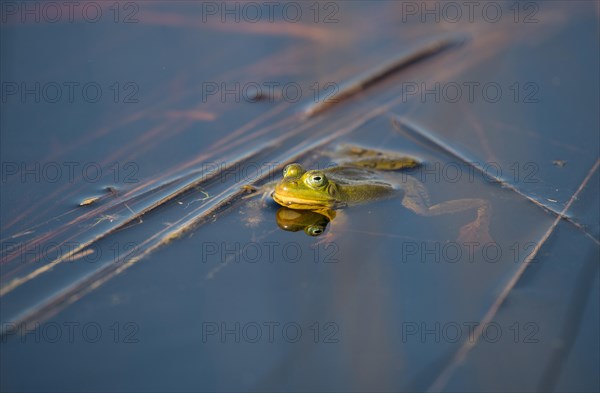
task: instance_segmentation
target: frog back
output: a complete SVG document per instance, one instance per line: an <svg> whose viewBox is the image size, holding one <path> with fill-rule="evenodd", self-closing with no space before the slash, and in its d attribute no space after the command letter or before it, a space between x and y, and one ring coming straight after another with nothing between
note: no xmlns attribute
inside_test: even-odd
<svg viewBox="0 0 600 393"><path fill-rule="evenodd" d="M390 197L401 191L391 183L381 179L380 174L375 171L358 167L352 167L340 166L327 169L325 172L330 182L335 183L337 191L335 197L339 202L346 203L358 203Z"/></svg>

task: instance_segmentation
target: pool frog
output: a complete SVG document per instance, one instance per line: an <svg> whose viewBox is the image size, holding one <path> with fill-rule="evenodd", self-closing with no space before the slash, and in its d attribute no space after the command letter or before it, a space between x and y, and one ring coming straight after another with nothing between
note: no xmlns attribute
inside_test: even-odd
<svg viewBox="0 0 600 393"><path fill-rule="evenodd" d="M472 210L478 214L475 220L461 228L459 240L469 241L478 240L484 242L491 240L488 230L491 208L488 201L474 198L453 200L431 205L425 186L420 181L406 173L400 176L391 172L418 167L420 163L417 159L389 152L385 152L357 146L343 146L332 154L337 160L338 165L324 169L308 170L298 163L288 164L283 171L283 178L275 186L271 197L279 204L293 210L310 210L331 217L331 212L349 205L368 202L397 196L401 198L402 205L419 215L426 216L434 216Z"/></svg>

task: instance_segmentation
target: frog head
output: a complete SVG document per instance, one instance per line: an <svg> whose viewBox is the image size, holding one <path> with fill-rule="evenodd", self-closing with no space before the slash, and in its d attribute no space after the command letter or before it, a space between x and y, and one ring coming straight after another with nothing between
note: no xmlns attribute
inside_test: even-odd
<svg viewBox="0 0 600 393"><path fill-rule="evenodd" d="M299 164L295 163L289 165L284 169L283 178L276 186L272 196L275 201L281 205L294 209L307 209L314 210L332 206L337 201L338 191L337 185L329 180L325 174L319 170L313 170L307 171Z"/></svg>

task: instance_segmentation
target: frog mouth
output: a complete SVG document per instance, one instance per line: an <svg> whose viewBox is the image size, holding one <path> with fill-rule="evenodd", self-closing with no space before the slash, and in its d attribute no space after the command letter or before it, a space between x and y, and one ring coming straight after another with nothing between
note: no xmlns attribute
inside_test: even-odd
<svg viewBox="0 0 600 393"><path fill-rule="evenodd" d="M328 203L325 201L319 201L303 199L304 198L286 196L285 200L281 198L275 191L272 195L273 199L279 204L293 209L312 209L324 207L328 206Z"/></svg>

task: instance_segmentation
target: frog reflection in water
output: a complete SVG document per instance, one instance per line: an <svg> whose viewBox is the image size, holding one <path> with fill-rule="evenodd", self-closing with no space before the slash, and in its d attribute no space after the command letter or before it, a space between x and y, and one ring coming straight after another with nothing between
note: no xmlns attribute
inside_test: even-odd
<svg viewBox="0 0 600 393"><path fill-rule="evenodd" d="M332 221L335 216L335 210L349 205L398 196L402 198L402 205L419 215L431 216L475 210L478 215L475 220L461 228L459 240L467 241L478 240L484 242L491 240L488 230L490 218L490 204L484 199L462 199L448 201L432 205L423 184L408 174L400 176L391 172L419 166L419 162L414 158L353 146L346 146L335 152L334 157L338 157L339 165L321 170L307 170L297 163L287 165L283 172L283 179L276 184L272 196L277 203L290 209L309 210L320 214ZM310 217L299 216L299 225L304 225Z"/></svg>
<svg viewBox="0 0 600 393"><path fill-rule="evenodd" d="M294 232L302 230L309 236L319 236L324 233L327 226L331 220L331 216L335 217L335 212L333 211L329 212L330 215L325 215L315 211L305 210L297 210L281 207L276 214L276 220L279 227L284 230Z"/></svg>

